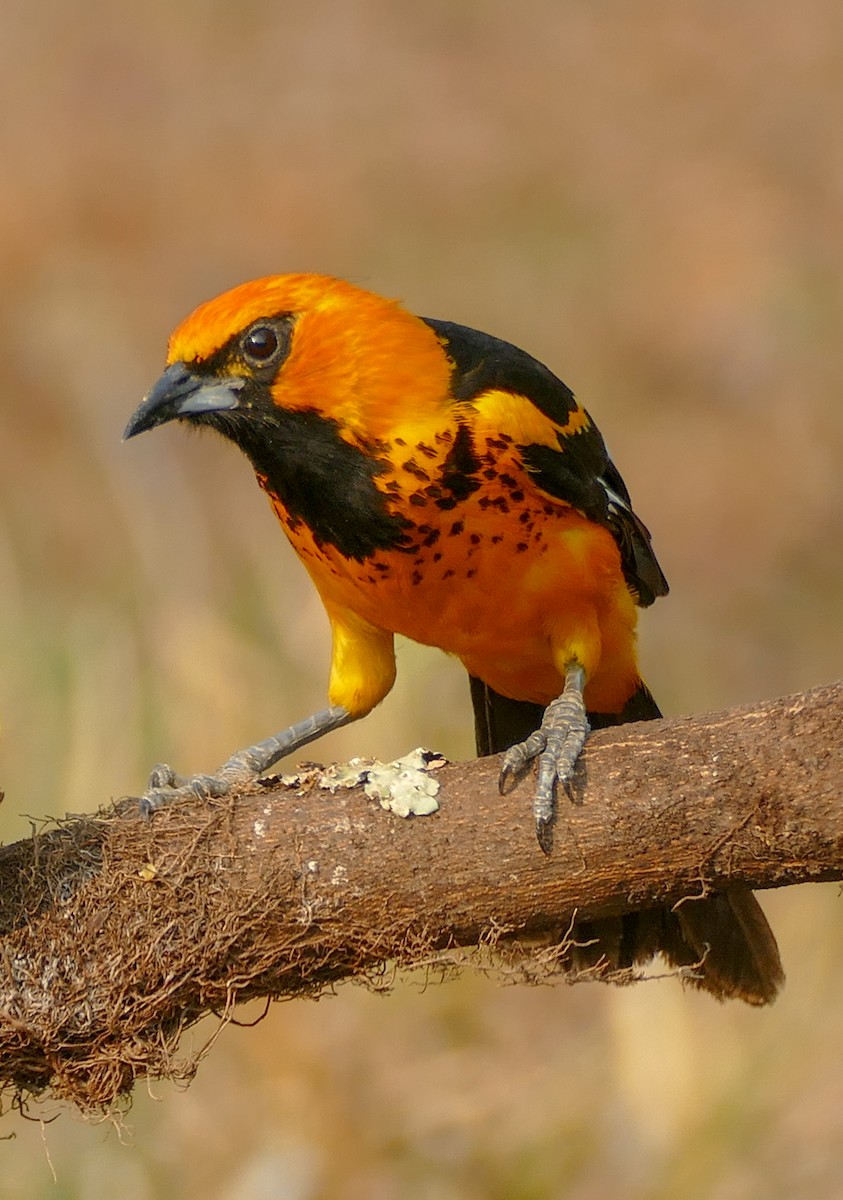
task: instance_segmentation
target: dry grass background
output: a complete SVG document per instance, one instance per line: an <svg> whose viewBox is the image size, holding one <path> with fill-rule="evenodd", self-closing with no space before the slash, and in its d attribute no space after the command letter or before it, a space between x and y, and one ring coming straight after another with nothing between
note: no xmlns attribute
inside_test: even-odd
<svg viewBox="0 0 843 1200"><path fill-rule="evenodd" d="M248 277L276 270L321 269L402 298L416 311L476 325L523 345L559 372L592 409L654 535L674 593L645 616L641 648L648 680L668 713L687 712L780 694L839 676L843 662L843 522L841 385L843 10L834 0L585 4L574 1L274 2L5 0L0 15L0 278L0 597L3 839L26 835L29 816L82 810L136 788L156 757L196 770L321 704L327 663L326 621L243 462L225 445L173 429L121 446L122 424L161 367L167 332L199 300ZM628 990L498 988L477 977L429 988L411 979L385 998L348 986L327 1001L276 1006L258 1029L225 1031L186 1094L162 1086L138 1095L124 1135L63 1116L45 1129L7 1116L0 1151L0 1195L13 1199L201 1196L207 1200L603 1197L836 1200L843 1189L843 920L836 888L808 888L767 898L789 972L787 992L769 1013L720 1007L667 981ZM397 691L364 725L336 734L320 755L395 754L423 741L457 758L471 753L466 690L459 669L431 651L402 647Z"/></svg>

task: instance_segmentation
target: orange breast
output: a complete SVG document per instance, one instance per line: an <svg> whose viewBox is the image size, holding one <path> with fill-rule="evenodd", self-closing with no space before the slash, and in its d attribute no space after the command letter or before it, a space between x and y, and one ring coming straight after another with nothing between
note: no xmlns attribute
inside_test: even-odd
<svg viewBox="0 0 843 1200"><path fill-rule="evenodd" d="M270 500L323 598L378 627L439 648L460 658L467 669L504 695L546 704L562 691L565 663L574 656L587 668L586 704L594 711L619 711L639 683L635 652L636 607L623 578L618 549L609 531L567 506L540 493L523 470L513 447L492 437L474 448L481 463L471 485L454 475L450 489L441 487L443 462L454 455L454 425L433 437L408 430L389 447L391 469L378 478L378 487L389 499L390 508L410 520L408 545L376 552L361 562L348 559L331 546L319 544L304 523L291 523L277 497Z"/></svg>

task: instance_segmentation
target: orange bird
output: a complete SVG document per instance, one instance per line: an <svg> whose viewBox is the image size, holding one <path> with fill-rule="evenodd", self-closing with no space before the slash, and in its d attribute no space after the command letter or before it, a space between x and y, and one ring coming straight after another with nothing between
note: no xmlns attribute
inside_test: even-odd
<svg viewBox="0 0 843 1200"><path fill-rule="evenodd" d="M396 632L459 657L469 673L479 754L503 751L501 787L537 760L534 812L539 843L549 850L556 788L567 786L589 729L661 716L638 671L635 640L637 611L668 591L650 541L596 426L565 384L537 360L509 343L457 324L414 316L398 304L334 278L296 273L250 281L202 305L177 328L170 339L167 368L130 419L126 438L174 419L214 428L244 451L287 536L312 577L333 630L328 708L231 757L216 775L182 779L167 768L156 768L143 804L146 811L185 791L219 795L241 786L320 735L365 715L387 695L395 679L394 636ZM661 950L673 964L701 964L696 982L717 994L763 1003L773 998L783 978L775 941L751 891L737 888L690 904L590 926L603 957L623 966Z"/></svg>

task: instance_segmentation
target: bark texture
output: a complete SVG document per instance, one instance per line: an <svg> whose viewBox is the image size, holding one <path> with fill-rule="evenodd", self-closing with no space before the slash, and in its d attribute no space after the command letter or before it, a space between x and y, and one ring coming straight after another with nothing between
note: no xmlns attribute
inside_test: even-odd
<svg viewBox="0 0 843 1200"><path fill-rule="evenodd" d="M497 791L497 757L440 769L440 812L407 821L382 811L357 788L332 793L314 786L289 788L272 781L238 797L177 805L142 821L132 800L92 816L74 817L0 851L0 1090L17 1101L46 1092L87 1109L108 1108L143 1075L189 1078L197 1062L178 1057L180 1032L210 1011L228 1015L236 1002L253 997L312 996L347 975L376 977L388 965L410 966L447 961L459 947L483 946L529 981L559 971L559 947L574 915L593 917L677 901L737 882L759 888L843 878L843 684L760 705L711 715L626 726L592 735L578 769L571 801L562 796L549 857L536 844L531 815L531 776L502 798Z"/></svg>

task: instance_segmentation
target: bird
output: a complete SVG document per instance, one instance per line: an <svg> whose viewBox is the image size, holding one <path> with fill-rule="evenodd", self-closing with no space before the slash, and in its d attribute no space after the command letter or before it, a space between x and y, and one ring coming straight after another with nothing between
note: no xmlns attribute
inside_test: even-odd
<svg viewBox="0 0 843 1200"><path fill-rule="evenodd" d="M395 679L394 635L399 634L457 657L468 671L478 754L503 753L499 786L505 791L536 762L533 814L539 846L550 854L558 793L568 791L589 730L662 716L640 673L636 650L637 612L669 591L650 539L595 423L564 382L534 357L507 341L456 323L414 315L401 303L332 276L294 272L247 281L199 305L170 335L165 371L130 417L125 439L173 420L214 430L240 448L319 594L331 626L332 648L327 707L275 735L233 754L215 774L184 778L165 765L154 768L141 806L146 813L186 793L218 797L253 780L282 758L326 733L365 716L389 693ZM660 953L711 994L764 1005L774 998L784 979L775 938L752 891L739 887L687 903L579 924L579 962L629 966Z"/></svg>

